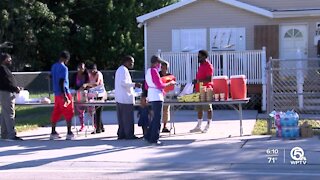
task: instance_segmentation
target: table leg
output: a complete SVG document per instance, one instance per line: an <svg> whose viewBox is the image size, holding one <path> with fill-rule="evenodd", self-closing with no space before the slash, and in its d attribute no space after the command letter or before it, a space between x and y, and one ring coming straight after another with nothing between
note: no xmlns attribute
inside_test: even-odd
<svg viewBox="0 0 320 180"><path fill-rule="evenodd" d="M242 118L243 120L242 113L242 104L239 104L239 109L240 123L240 134L241 138L243 135L243 131Z"/></svg>
<svg viewBox="0 0 320 180"><path fill-rule="evenodd" d="M173 133L176 134L175 127L175 118L174 120L175 109L174 105L170 105L170 130L169 135L171 135L171 131L173 130Z"/></svg>
<svg viewBox="0 0 320 180"><path fill-rule="evenodd" d="M242 121L243 117L242 112L242 104L240 103L239 102L238 107L237 109L236 105L234 105L230 104L229 106L233 108L237 111L239 115L240 125L240 135L242 138L243 134L243 128Z"/></svg>

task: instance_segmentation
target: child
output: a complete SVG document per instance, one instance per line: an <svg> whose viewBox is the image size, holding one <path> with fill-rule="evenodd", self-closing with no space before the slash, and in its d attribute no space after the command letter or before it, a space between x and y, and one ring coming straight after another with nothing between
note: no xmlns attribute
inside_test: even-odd
<svg viewBox="0 0 320 180"><path fill-rule="evenodd" d="M137 117L139 118L138 125L142 127L144 138L147 133L149 126L151 117L151 111L147 104L146 98L147 97L143 96L141 98L141 104L138 110Z"/></svg>
<svg viewBox="0 0 320 180"><path fill-rule="evenodd" d="M164 105L163 108L163 116L162 114L163 127L162 132L165 133L170 133L170 131L167 127L166 124L167 126L168 121L170 121L170 105ZM168 71L169 64L167 62L163 62L162 64L161 62L161 71L159 71L160 78L161 77L162 77L166 76L171 75Z"/></svg>

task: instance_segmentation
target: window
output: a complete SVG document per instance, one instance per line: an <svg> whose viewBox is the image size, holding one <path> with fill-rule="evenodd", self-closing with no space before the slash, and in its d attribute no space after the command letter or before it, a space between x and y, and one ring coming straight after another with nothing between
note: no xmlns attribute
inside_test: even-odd
<svg viewBox="0 0 320 180"><path fill-rule="evenodd" d="M173 30L172 31L172 51L175 52L196 52L201 49L207 49L206 46L206 29L175 29Z"/></svg>
<svg viewBox="0 0 320 180"><path fill-rule="evenodd" d="M210 48L212 51L219 50L246 50L245 30L245 28L211 28L210 31Z"/></svg>
<svg viewBox="0 0 320 180"><path fill-rule="evenodd" d="M285 33L284 38L303 38L303 36L300 30L296 29L291 29L289 30Z"/></svg>

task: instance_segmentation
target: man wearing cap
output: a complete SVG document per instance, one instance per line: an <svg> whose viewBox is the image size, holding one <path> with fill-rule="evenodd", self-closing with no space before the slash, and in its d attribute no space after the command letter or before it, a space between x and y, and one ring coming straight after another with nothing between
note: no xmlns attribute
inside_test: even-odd
<svg viewBox="0 0 320 180"><path fill-rule="evenodd" d="M196 75L196 79L192 81L194 83L196 88L196 92L200 92L200 83L202 83L204 87L212 87L213 65L207 60L208 56L208 52L205 50L200 50L198 53L198 61L200 64L198 71ZM198 113L198 122L195 128L189 131L192 133L195 132L201 132L206 133L208 130L210 126L212 119L212 105L210 104L208 105L204 105L196 106L196 109ZM201 126L203 118L203 111L207 111L207 124L202 132L201 127Z"/></svg>
<svg viewBox="0 0 320 180"><path fill-rule="evenodd" d="M60 137L58 133L56 131L56 124L58 120L60 120L61 116L63 115L67 123L67 133L66 140L70 140L74 138L74 135L71 130L71 122L74 112L74 106L72 96L69 89L68 67L66 65L68 62L70 58L70 53L67 51L62 51L59 58L58 62L52 65L51 70L51 75L53 86L54 96L54 107L51 118L52 126L52 131L50 135L50 140L59 139Z"/></svg>
<svg viewBox="0 0 320 180"><path fill-rule="evenodd" d="M134 58L129 55L122 58L122 64L117 70L115 76L115 97L117 112L118 126L117 136L118 134L118 139L135 139L139 138L134 135L134 107L135 99L133 87L141 88L141 84L132 82L132 79L128 69L132 69L134 66Z"/></svg>
<svg viewBox="0 0 320 180"><path fill-rule="evenodd" d="M1 63L0 68L0 92L1 114L1 138L7 140L22 140L21 138L16 136L15 123L15 97L14 93L19 93L21 89L21 88L16 85L16 81L12 73L9 69L8 66L12 65L12 60L10 55L6 53L1 53L0 58Z"/></svg>
<svg viewBox="0 0 320 180"><path fill-rule="evenodd" d="M163 112L164 92L164 88L170 85L172 85L176 83L173 81L167 83L163 83L158 72L160 67L160 64L166 62L159 57L157 56L152 56L151 59L151 66L147 71L145 77L146 84L146 88L148 91L148 100L151 104L153 115L147 134L144 138L150 143L156 145L162 145L162 142L159 141L159 137L161 125L162 116Z"/></svg>

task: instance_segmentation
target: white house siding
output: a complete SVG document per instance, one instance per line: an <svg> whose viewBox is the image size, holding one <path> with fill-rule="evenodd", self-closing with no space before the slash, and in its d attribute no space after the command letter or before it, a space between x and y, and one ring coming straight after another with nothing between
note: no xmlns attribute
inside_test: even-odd
<svg viewBox="0 0 320 180"><path fill-rule="evenodd" d="M204 28L206 28L208 33L207 37L209 37L209 32L210 28L237 27L246 27L246 39L247 49L253 49L253 32L254 23L251 22L257 22L257 24L270 24L270 19L236 8L235 8L213 0L201 0L165 14L159 16L159 17L152 19L147 22L148 30L148 46L147 50L148 54L148 61L153 54L158 52L158 48L162 51L171 51L172 39L171 41L172 33L172 29ZM209 38L207 44L207 48L209 48Z"/></svg>
<svg viewBox="0 0 320 180"><path fill-rule="evenodd" d="M313 36L315 32L315 23L320 20L320 19L315 17L301 18L272 19L259 15L218 2L214 0L201 0L182 7L173 11L169 12L147 21L147 31L148 29L147 38L148 42L147 53L147 62L149 65L149 60L152 55L157 53L159 49L164 52L171 51L172 41L172 29L205 28L207 29L208 37L210 28L240 27L246 27L246 48L250 50L254 49L254 26L257 25L291 24L296 24L300 23L308 24L309 28L309 57L315 57L316 53L316 48L313 44ZM207 41L207 50L209 47L209 38Z"/></svg>
<svg viewBox="0 0 320 180"><path fill-rule="evenodd" d="M269 9L295 9L312 8L316 8L317 5L319 9L320 4L320 0L238 0L240 1L249 4L259 7Z"/></svg>

